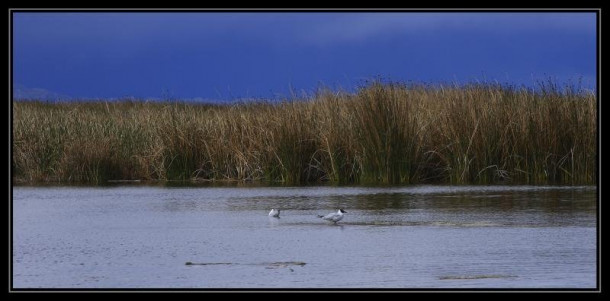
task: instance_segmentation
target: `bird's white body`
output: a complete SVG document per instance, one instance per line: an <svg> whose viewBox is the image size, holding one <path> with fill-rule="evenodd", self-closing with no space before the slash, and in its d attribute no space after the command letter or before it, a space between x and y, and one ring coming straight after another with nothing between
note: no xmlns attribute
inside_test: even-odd
<svg viewBox="0 0 610 301"><path fill-rule="evenodd" d="M268 215L271 217L278 217L279 219L280 211L281 210L272 209L271 210Z"/></svg>
<svg viewBox="0 0 610 301"><path fill-rule="evenodd" d="M324 220L330 221L336 223L341 220L342 220L344 216L345 215L343 214L347 212L340 209L336 212L330 213L324 216L321 215L317 216L321 218Z"/></svg>

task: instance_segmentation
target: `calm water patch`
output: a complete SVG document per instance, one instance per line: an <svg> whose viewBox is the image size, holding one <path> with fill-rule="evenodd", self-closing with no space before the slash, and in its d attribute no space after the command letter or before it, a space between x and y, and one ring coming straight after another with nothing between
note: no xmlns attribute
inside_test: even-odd
<svg viewBox="0 0 610 301"><path fill-rule="evenodd" d="M18 288L596 288L596 187L520 186L463 186L359 187L293 187L218 188L186 187L165 188L137 186L119 187L13 187L13 287ZM340 208L347 210L345 218L336 225L319 219L317 215L333 212ZM281 209L280 219L266 216L271 208Z"/></svg>

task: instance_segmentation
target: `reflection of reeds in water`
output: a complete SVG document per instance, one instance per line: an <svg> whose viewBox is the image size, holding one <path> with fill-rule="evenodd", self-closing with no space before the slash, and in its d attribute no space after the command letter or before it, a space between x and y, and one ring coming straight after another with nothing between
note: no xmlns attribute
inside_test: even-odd
<svg viewBox="0 0 610 301"><path fill-rule="evenodd" d="M459 87L433 87L412 85L372 83L353 94L322 91L309 99L271 103L262 102L231 105L203 105L180 103L154 103L137 101L47 104L40 102L13 102L13 179L27 182L54 181L99 183L109 180L216 180L263 181L293 183L328 181L347 183L379 182L384 183L488 183L509 181L523 183L596 183L596 99L594 94L570 89L562 91L552 84L536 91L488 85L471 85Z"/></svg>

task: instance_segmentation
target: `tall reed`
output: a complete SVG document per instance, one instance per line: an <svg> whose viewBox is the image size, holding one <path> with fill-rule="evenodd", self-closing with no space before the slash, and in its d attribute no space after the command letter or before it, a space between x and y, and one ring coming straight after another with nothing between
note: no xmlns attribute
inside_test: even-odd
<svg viewBox="0 0 610 301"><path fill-rule="evenodd" d="M395 184L406 183L579 183L592 184L597 182L597 102L594 93L572 89L561 90L549 83L536 90L487 84L436 86L374 82L352 93L321 90L313 96L279 102L258 102L223 105L136 101L48 103L37 101L13 101L12 179L21 182L79 182L102 183L108 180L224 180L281 182L293 184L321 181L344 183L378 182Z"/></svg>

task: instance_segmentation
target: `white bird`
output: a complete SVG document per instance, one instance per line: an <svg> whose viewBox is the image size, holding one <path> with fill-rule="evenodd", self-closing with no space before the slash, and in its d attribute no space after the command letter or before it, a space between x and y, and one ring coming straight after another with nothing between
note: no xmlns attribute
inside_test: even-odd
<svg viewBox="0 0 610 301"><path fill-rule="evenodd" d="M271 210L268 215L271 217L275 217L279 218L280 212L279 208L278 210L274 209L271 209Z"/></svg>
<svg viewBox="0 0 610 301"><path fill-rule="evenodd" d="M340 209L336 212L330 213L324 216L322 215L318 215L318 217L323 219L329 221L336 223L339 221L343 219L344 215L343 213L348 213L342 209Z"/></svg>

